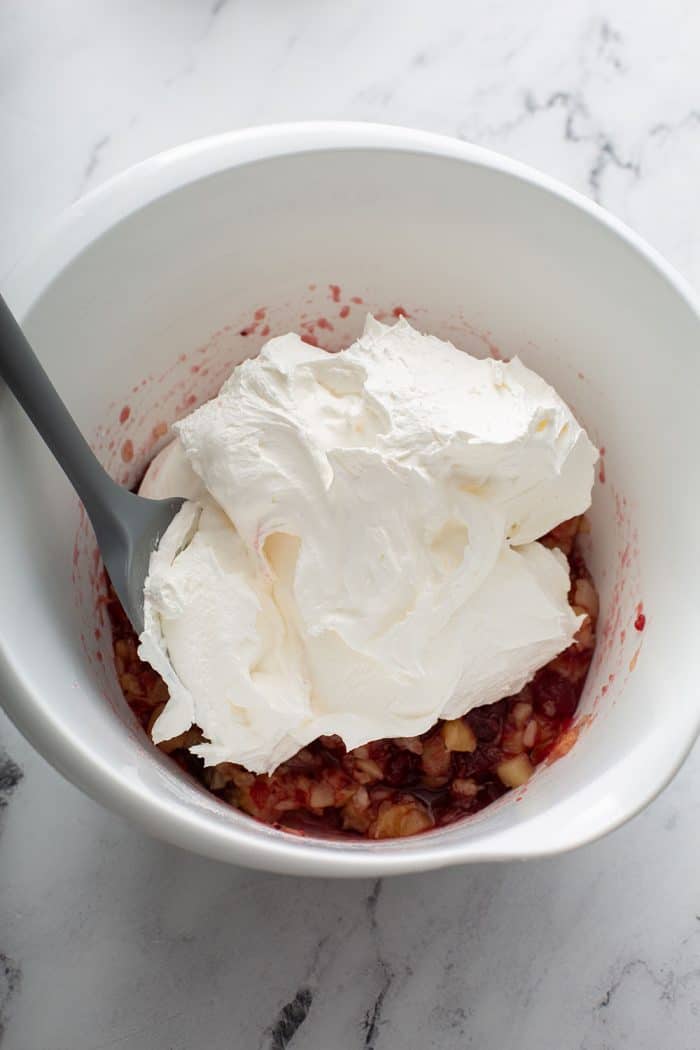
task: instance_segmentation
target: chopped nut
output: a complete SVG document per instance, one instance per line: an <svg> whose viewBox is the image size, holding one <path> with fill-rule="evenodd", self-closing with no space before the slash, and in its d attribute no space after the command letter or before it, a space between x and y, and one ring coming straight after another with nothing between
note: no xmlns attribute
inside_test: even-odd
<svg viewBox="0 0 700 1050"><path fill-rule="evenodd" d="M518 728L522 728L532 716L533 708L532 704L518 700L514 705L511 712L511 717L513 721Z"/></svg>
<svg viewBox="0 0 700 1050"><path fill-rule="evenodd" d="M401 822L399 832L399 836L403 837L413 835L429 829L434 826L434 820L427 811L421 807L413 806Z"/></svg>
<svg viewBox="0 0 700 1050"><path fill-rule="evenodd" d="M381 780L383 775L382 769L374 760L367 758L355 758L354 765L353 776L361 783L369 783Z"/></svg>
<svg viewBox="0 0 700 1050"><path fill-rule="evenodd" d="M297 809L299 805L295 799L282 799L275 802L274 811L279 814Z"/></svg>
<svg viewBox="0 0 700 1050"><path fill-rule="evenodd" d="M478 786L474 780L470 779L457 778L452 782L451 787L452 793L463 798L474 798L478 792Z"/></svg>
<svg viewBox="0 0 700 1050"><path fill-rule="evenodd" d="M377 839L409 836L432 827L434 822L430 814L426 808L418 803L411 802L394 804L388 803L382 803L377 818L369 829L369 837Z"/></svg>
<svg viewBox="0 0 700 1050"><path fill-rule="evenodd" d="M348 830L353 830L364 834L368 829L372 820L372 813L370 809L370 798L366 789L361 785L343 807L343 827Z"/></svg>
<svg viewBox="0 0 700 1050"><path fill-rule="evenodd" d="M590 580L585 577L577 579L575 584L573 598L573 604L580 607L594 619L598 617L599 605L597 593Z"/></svg>
<svg viewBox="0 0 700 1050"><path fill-rule="evenodd" d="M213 791L219 791L233 780L233 776L231 772L231 762L219 762L211 772L211 776L209 782L210 789Z"/></svg>
<svg viewBox="0 0 700 1050"><path fill-rule="evenodd" d="M422 769L428 777L441 777L449 775L451 756L446 747L441 733L436 733L424 741L423 752L421 759Z"/></svg>
<svg viewBox="0 0 700 1050"><path fill-rule="evenodd" d="M579 529L581 518L577 516L561 523L557 526L541 540L546 547L556 547L562 551L567 557L571 552L575 539Z"/></svg>
<svg viewBox="0 0 700 1050"><path fill-rule="evenodd" d="M578 650L592 649L595 642L595 634L591 617L588 614L584 607L573 605L573 611L578 615L584 615L584 618L574 637L576 646Z"/></svg>
<svg viewBox="0 0 700 1050"><path fill-rule="evenodd" d="M531 719L525 728L522 740L524 747L529 750L534 746L537 740L538 732L538 724L535 719Z"/></svg>
<svg viewBox="0 0 700 1050"><path fill-rule="evenodd" d="M517 787L521 786L527 782L535 769L526 754L521 754L511 758L507 759L498 764L496 771L499 778L506 787Z"/></svg>
<svg viewBox="0 0 700 1050"><path fill-rule="evenodd" d="M324 782L319 782L312 786L309 797L309 802L310 806L316 809L321 809L333 805L335 801L335 793L330 785Z"/></svg>
<svg viewBox="0 0 700 1050"><path fill-rule="evenodd" d="M232 763L226 762L222 762L215 766L211 771L209 783L210 790L221 790L234 780L235 767Z"/></svg>
<svg viewBox="0 0 700 1050"><path fill-rule="evenodd" d="M472 752L476 750L477 744L477 740L473 730L469 725L460 718L445 721L442 726L441 731L445 746L449 751L466 752Z"/></svg>
<svg viewBox="0 0 700 1050"><path fill-rule="evenodd" d="M348 830L355 831L362 834L366 834L371 824L371 813L368 811L358 811L350 803L343 808L343 818L342 825L344 830Z"/></svg>

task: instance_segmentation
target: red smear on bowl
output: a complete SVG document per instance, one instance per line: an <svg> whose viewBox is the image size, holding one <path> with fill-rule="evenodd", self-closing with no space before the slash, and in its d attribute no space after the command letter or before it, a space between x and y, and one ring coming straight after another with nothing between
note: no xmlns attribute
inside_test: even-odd
<svg viewBox="0 0 700 1050"><path fill-rule="evenodd" d="M635 629L640 633L644 631L646 624L646 617L643 609L643 605L640 601L637 606L636 611L636 617L634 623Z"/></svg>

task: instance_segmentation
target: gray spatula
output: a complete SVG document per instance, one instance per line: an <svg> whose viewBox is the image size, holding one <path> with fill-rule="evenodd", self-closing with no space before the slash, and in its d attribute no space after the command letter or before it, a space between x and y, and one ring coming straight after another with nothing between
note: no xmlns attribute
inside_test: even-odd
<svg viewBox="0 0 700 1050"><path fill-rule="evenodd" d="M143 591L150 555L182 504L182 499L152 500L135 495L112 480L97 460L53 386L4 300L0 296L0 375L21 405L62 468L81 500L92 524L103 560L117 594L138 634L143 630Z"/></svg>

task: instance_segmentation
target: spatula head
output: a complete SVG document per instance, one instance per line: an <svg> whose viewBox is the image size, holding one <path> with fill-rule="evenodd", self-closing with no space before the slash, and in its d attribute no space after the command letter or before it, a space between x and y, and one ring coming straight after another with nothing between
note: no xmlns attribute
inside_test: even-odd
<svg viewBox="0 0 700 1050"><path fill-rule="evenodd" d="M104 563L114 588L137 634L141 634L144 626L144 587L151 555L173 519L182 507L184 500L177 498L162 500L153 500L138 496L125 489L121 489L119 513L104 521L92 521Z"/></svg>

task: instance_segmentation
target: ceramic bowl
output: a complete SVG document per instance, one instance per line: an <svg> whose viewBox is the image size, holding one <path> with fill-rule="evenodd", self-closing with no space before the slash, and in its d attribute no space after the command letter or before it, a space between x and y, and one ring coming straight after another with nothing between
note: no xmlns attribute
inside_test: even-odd
<svg viewBox="0 0 700 1050"><path fill-rule="evenodd" d="M11 278L5 291L64 399L112 474L132 485L165 439L168 424L214 393L235 364L255 353L268 335L299 328L332 350L358 335L367 309L386 317L406 310L415 325L479 354L518 355L557 388L604 451L591 514L590 562L601 596L600 639L576 722L553 761L541 767L526 787L462 823L410 839L373 842L306 839L263 826L207 794L150 744L126 707L115 680L97 551L75 495L7 391L0 392L1 562L0 661L3 703L18 727L52 764L86 792L155 835L202 854L263 869L326 876L386 875L472 862L530 858L569 849L607 833L647 805L678 769L699 731L700 703L695 675L700 619L698 611L696 398L700 383L700 324L697 306L684 282L640 239L588 200L515 162L458 141L400 128L337 123L279 126L234 133L189 144L131 168L74 205Z"/></svg>

